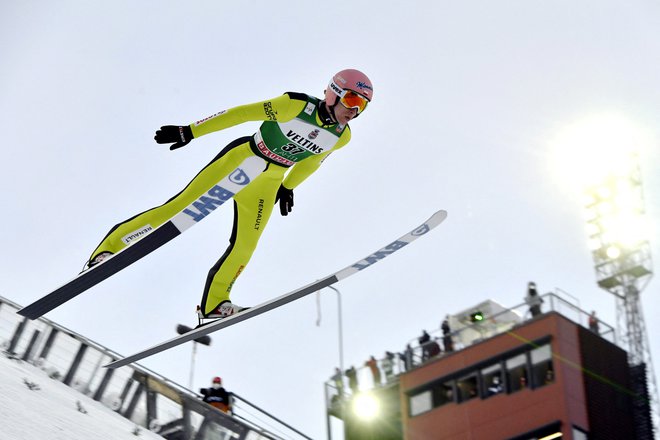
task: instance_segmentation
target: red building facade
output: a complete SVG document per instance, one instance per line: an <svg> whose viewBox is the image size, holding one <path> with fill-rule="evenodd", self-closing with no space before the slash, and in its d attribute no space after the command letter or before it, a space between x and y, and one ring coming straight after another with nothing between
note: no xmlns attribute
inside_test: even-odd
<svg viewBox="0 0 660 440"><path fill-rule="evenodd" d="M401 412L404 438L408 440L468 440L587 439L636 439L631 402L634 397L630 391L630 372L625 351L559 314L551 312L524 323L506 332L458 351L441 356L400 375Z"/></svg>

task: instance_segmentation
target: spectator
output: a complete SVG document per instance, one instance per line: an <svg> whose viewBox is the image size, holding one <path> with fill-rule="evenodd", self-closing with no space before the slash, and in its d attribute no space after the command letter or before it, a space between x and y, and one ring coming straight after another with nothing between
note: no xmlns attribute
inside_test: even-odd
<svg viewBox="0 0 660 440"><path fill-rule="evenodd" d="M500 381L500 377L496 375L497 376L493 376L491 384L488 388L488 395L493 395L498 394L502 392L502 385Z"/></svg>
<svg viewBox="0 0 660 440"><path fill-rule="evenodd" d="M390 382L394 376L393 365L394 354L386 350L384 359L380 362L385 376L386 383Z"/></svg>
<svg viewBox="0 0 660 440"><path fill-rule="evenodd" d="M344 389L343 375L341 371L337 366L335 369L335 373L331 378L334 382L337 390L337 394L340 398L343 397Z"/></svg>
<svg viewBox="0 0 660 440"><path fill-rule="evenodd" d="M421 346L430 340L430 336L427 332L426 330L423 330L422 334L418 339L419 345Z"/></svg>
<svg viewBox="0 0 660 440"><path fill-rule="evenodd" d="M348 379L349 387L354 395L358 392L358 386L357 373L353 365L350 368L345 371L345 374Z"/></svg>
<svg viewBox="0 0 660 440"><path fill-rule="evenodd" d="M588 324L591 331L597 334L599 334L599 321L597 317L596 316L596 312L594 311L593 310L589 317Z"/></svg>
<svg viewBox="0 0 660 440"><path fill-rule="evenodd" d="M454 350L453 343L449 321L449 315L447 315L445 319L442 323L441 327L443 335L443 343L445 352L451 352Z"/></svg>
<svg viewBox="0 0 660 440"><path fill-rule="evenodd" d="M525 301L529 307L530 312L532 317L535 317L541 314L541 304L543 303L543 299L539 296L534 282L528 282L528 291Z"/></svg>
<svg viewBox="0 0 660 440"><path fill-rule="evenodd" d="M222 385L222 379L219 377L215 377L212 382L212 386L209 388L204 388L200 389L200 393L204 396L203 401L220 410L225 413L230 414L232 410L231 395Z"/></svg>
<svg viewBox="0 0 660 440"><path fill-rule="evenodd" d="M404 353L399 353L399 359L403 362L404 366L404 371L408 371L414 366L413 357L413 352L412 348L409 343L408 345L407 343Z"/></svg>
<svg viewBox="0 0 660 440"><path fill-rule="evenodd" d="M554 382L554 372L551 368L546 371L545 384L549 384Z"/></svg>
<svg viewBox="0 0 660 440"><path fill-rule="evenodd" d="M372 355L369 360L365 363L366 366L370 368L373 378L374 387L379 387L381 384L381 375L377 360L375 359L373 355Z"/></svg>
<svg viewBox="0 0 660 440"><path fill-rule="evenodd" d="M426 346L427 360L437 356L441 354L441 348L437 341L435 339L431 341L430 341L425 344Z"/></svg>
<svg viewBox="0 0 660 440"><path fill-rule="evenodd" d="M443 335L447 335L452 332L451 331L449 321L449 315L446 315L446 316L441 325L441 328Z"/></svg>
<svg viewBox="0 0 660 440"><path fill-rule="evenodd" d="M448 335L443 336L443 342L444 348L446 352L453 352L454 350L453 341L452 337L449 333Z"/></svg>
<svg viewBox="0 0 660 440"><path fill-rule="evenodd" d="M418 338L418 342L422 350L422 361L426 361L429 357L428 349L429 349L428 345L427 345L430 340L430 336L426 331L424 329L422 335Z"/></svg>

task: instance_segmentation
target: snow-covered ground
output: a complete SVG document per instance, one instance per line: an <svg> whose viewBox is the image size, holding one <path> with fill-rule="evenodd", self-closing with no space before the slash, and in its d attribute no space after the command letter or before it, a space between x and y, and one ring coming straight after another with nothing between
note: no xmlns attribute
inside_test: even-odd
<svg viewBox="0 0 660 440"><path fill-rule="evenodd" d="M29 364L0 355L0 438L4 440L134 440L138 439L149 440L163 439L162 437L141 427L101 404L56 380L49 378L47 373Z"/></svg>

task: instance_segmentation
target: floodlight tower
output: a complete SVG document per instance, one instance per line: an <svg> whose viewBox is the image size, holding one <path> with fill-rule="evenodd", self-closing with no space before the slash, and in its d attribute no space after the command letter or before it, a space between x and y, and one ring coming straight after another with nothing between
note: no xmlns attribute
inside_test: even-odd
<svg viewBox="0 0 660 440"><path fill-rule="evenodd" d="M588 215L587 226L598 286L616 296L617 306L617 328L621 344L627 349L633 377L632 391L635 396L642 396L635 399L639 414L652 415L656 431L658 427L658 395L648 339L642 311L640 295L653 275L650 248L646 233L640 166L637 154L631 151L624 157L620 157L615 170L608 172L588 189L586 206ZM653 438L653 426L641 422L638 438Z"/></svg>

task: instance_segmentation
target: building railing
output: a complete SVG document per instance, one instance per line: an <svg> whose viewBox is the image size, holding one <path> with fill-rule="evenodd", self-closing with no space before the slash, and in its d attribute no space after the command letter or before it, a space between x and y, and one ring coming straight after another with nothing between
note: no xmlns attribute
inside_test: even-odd
<svg viewBox="0 0 660 440"><path fill-rule="evenodd" d="M201 401L199 396L192 391L146 368L133 364L114 370L101 367L122 356L115 352L45 318L32 321L22 317L15 312L22 307L0 296L0 346L6 355L34 365L43 370L54 380L58 380L110 408L133 422L158 434L169 440L227 440L232 439L269 440L310 439L308 437L237 395L233 395L233 414L227 414Z"/></svg>
<svg viewBox="0 0 660 440"><path fill-rule="evenodd" d="M356 393L398 382L399 375L437 358L462 349L484 340L510 331L533 318L528 303L521 303L511 308L507 308L491 315L483 314L483 320L472 322L468 319L461 319L446 335L440 327L428 332L428 341L423 343L419 339L413 339L399 352L389 352L384 356L376 359L375 369L364 364L355 368L355 379L350 380L345 371L340 375L334 375L325 384L326 406L330 415L338 404ZM582 326L589 328L589 313L562 296L571 296L560 289L539 296L542 300L541 309L542 313L553 311ZM598 319L598 334L605 339L616 344L616 335L614 327ZM474 312L480 312L476 307Z"/></svg>

